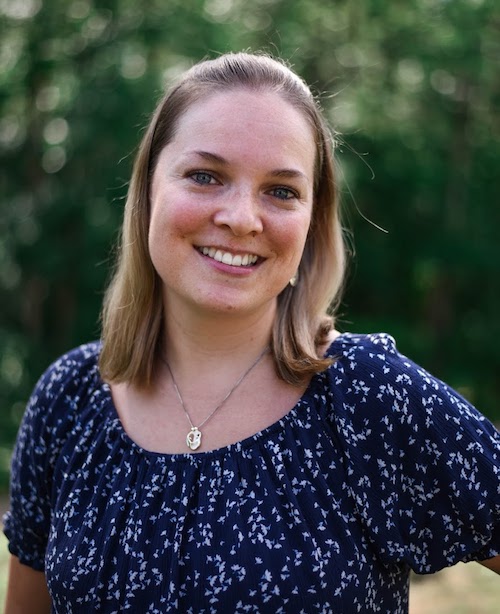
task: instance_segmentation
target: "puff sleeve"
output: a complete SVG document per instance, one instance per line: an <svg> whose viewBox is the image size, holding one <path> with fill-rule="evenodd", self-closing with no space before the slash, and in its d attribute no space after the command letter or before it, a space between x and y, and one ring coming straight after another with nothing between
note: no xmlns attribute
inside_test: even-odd
<svg viewBox="0 0 500 614"><path fill-rule="evenodd" d="M70 352L51 365L37 383L27 405L18 433L11 463L10 508L4 518L4 531L9 542L9 551L23 563L39 571L44 570L44 561L50 530L52 507L57 487L55 476L56 467L63 471L64 459L60 459L60 452L68 433L75 428L76 415L74 410L77 402L82 395L88 380L84 373L89 361L95 361L96 345L88 344Z"/></svg>
<svg viewBox="0 0 500 614"><path fill-rule="evenodd" d="M495 427L458 393L398 352L393 339L387 334L366 336L346 335L343 344L343 354L331 370L332 400L331 421L344 455L350 496L355 499L358 515L377 554L385 563L405 563L418 573L430 573L460 561L481 560L500 554L500 436Z"/></svg>

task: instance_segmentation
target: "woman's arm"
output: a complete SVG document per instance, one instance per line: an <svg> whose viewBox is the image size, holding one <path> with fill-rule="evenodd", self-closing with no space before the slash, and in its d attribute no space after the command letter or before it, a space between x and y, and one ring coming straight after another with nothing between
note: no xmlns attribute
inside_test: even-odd
<svg viewBox="0 0 500 614"><path fill-rule="evenodd" d="M480 562L482 565L490 569L500 575L500 555L498 555L494 557Z"/></svg>
<svg viewBox="0 0 500 614"><path fill-rule="evenodd" d="M51 606L51 602L46 583L44 573L33 569L21 563L17 557L11 555L10 560L9 576L5 609L5 614L50 614Z"/></svg>

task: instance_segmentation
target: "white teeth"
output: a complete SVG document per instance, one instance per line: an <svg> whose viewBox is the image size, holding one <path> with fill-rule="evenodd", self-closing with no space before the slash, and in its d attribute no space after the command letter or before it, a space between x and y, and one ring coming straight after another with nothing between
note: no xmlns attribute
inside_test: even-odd
<svg viewBox="0 0 500 614"><path fill-rule="evenodd" d="M214 259L219 262L233 266L239 267L240 266L246 266L255 264L258 260L258 256L249 254L242 255L233 255L229 252L224 252L211 247L202 247L198 249L204 255Z"/></svg>

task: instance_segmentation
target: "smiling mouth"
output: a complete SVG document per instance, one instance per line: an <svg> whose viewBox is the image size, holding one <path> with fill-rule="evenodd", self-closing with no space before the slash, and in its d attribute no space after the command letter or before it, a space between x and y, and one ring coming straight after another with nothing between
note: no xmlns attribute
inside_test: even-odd
<svg viewBox="0 0 500 614"><path fill-rule="evenodd" d="M238 254L234 255L229 252L220 250L213 247L198 247L197 250L204 255L224 264L238 267L243 266L254 266L259 259L258 255L252 254L243 254L245 255Z"/></svg>

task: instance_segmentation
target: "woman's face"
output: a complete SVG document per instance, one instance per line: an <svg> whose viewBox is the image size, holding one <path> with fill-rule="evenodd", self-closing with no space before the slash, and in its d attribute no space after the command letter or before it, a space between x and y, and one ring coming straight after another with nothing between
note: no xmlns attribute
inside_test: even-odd
<svg viewBox="0 0 500 614"><path fill-rule="evenodd" d="M305 117L278 94L254 92L248 89L239 89L211 96L190 106L180 119L174 138L161 152L153 176L151 190L151 218L149 232L149 249L153 264L163 283L163 294L168 314L180 309L231 314L256 314L275 309L278 295L296 272L300 262L312 215L315 154L313 130Z"/></svg>

